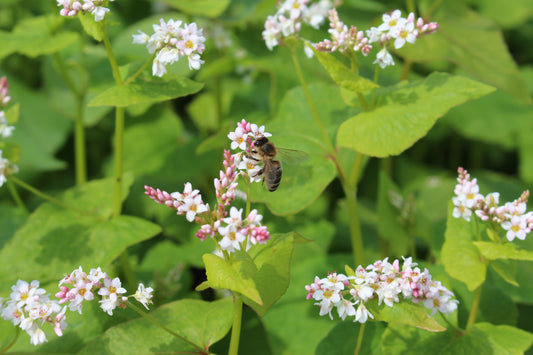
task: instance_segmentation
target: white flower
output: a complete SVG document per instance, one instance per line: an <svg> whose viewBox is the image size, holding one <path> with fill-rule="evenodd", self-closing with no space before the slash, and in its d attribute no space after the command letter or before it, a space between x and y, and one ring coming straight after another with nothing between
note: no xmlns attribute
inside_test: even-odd
<svg viewBox="0 0 533 355"><path fill-rule="evenodd" d="M141 45L147 44L150 38L150 36L139 30L138 29L139 34L134 34L132 35L133 39L132 43L135 44L143 44Z"/></svg>
<svg viewBox="0 0 533 355"><path fill-rule="evenodd" d="M401 11L399 10L395 10L390 15L386 13L382 15L383 24L381 24L378 28L378 30L383 31L389 31L393 30L398 26L404 25L407 20L401 17Z"/></svg>
<svg viewBox="0 0 533 355"><path fill-rule="evenodd" d="M229 225L225 227L219 227L218 231L221 236L223 236L222 240L220 240L219 245L222 250L226 250L230 252L241 249L241 244L245 241L246 237L241 230L234 225Z"/></svg>
<svg viewBox="0 0 533 355"><path fill-rule="evenodd" d="M0 137L5 138L10 137L15 127L13 126L9 126L7 120L5 116L5 112L4 111L0 111Z"/></svg>
<svg viewBox="0 0 533 355"><path fill-rule="evenodd" d="M202 213L207 211L208 209L206 205L203 202L200 194L193 197L189 195L183 202L183 204L178 207L178 212L186 214L186 219L190 222L194 222L196 214Z"/></svg>
<svg viewBox="0 0 533 355"><path fill-rule="evenodd" d="M99 6L100 7L95 7L91 12L95 17L95 21L98 22L104 19L106 13L110 11L108 8L103 7Z"/></svg>
<svg viewBox="0 0 533 355"><path fill-rule="evenodd" d="M393 59L391 55L387 50L388 49L384 48L378 52L377 57L373 64L379 64L382 69L390 65L394 65L395 64Z"/></svg>
<svg viewBox="0 0 533 355"><path fill-rule="evenodd" d="M512 215L510 221L505 221L501 223L502 228L507 230L506 237L509 241L513 241L516 238L523 240L527 237L525 236L531 231L528 227L527 217L516 215Z"/></svg>
<svg viewBox="0 0 533 355"><path fill-rule="evenodd" d="M228 139L232 140L231 145L231 149L233 150L237 148L241 149L242 150L246 150L246 138L248 137L248 133L244 133L243 129L241 127L237 127L235 131L228 134Z"/></svg>
<svg viewBox="0 0 533 355"><path fill-rule="evenodd" d="M365 323L369 317L373 319L374 319L374 317L367 309L363 303L361 303L358 308L356 312L354 321L357 321L361 323Z"/></svg>
<svg viewBox="0 0 533 355"><path fill-rule="evenodd" d="M343 299L336 305L337 307L338 314L344 321L347 316L354 316L356 315L356 311L354 307L355 303L345 299Z"/></svg>
<svg viewBox="0 0 533 355"><path fill-rule="evenodd" d="M406 42L413 44L416 42L417 34L418 33L413 22L409 22L404 25L396 27L396 28L391 34L394 39L395 37L394 46L397 49L403 47Z"/></svg>
<svg viewBox="0 0 533 355"><path fill-rule="evenodd" d="M257 124L251 124L251 136L255 139L257 139L263 137L271 137L272 135L271 133L265 132L265 126L263 125L259 127L258 126Z"/></svg>
<svg viewBox="0 0 533 355"><path fill-rule="evenodd" d="M142 283L140 283L136 292L133 297L139 302L147 309L149 309L147 305L152 303L152 297L153 288L149 287L147 288L146 289Z"/></svg>

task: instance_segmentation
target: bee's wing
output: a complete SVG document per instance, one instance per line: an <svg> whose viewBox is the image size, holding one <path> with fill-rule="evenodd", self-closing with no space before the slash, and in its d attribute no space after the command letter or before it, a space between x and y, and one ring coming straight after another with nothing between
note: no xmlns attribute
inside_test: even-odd
<svg viewBox="0 0 533 355"><path fill-rule="evenodd" d="M310 157L308 153L298 150L289 149L281 148L277 148L277 151L281 160L285 163L292 165L298 164L307 161Z"/></svg>

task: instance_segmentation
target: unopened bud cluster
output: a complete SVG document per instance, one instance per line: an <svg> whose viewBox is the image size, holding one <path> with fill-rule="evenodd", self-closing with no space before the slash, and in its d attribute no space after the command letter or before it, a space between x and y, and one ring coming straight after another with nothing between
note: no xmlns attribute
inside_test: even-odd
<svg viewBox="0 0 533 355"><path fill-rule="evenodd" d="M7 79L6 77L1 77L0 80L0 188L7 180L7 176L14 173L18 172L18 167L13 163L6 158L3 157L2 144L2 140L11 136L15 128L14 126L10 125L7 119L6 114L4 110L8 103L10 102L11 98L9 94Z"/></svg>
<svg viewBox="0 0 533 355"><path fill-rule="evenodd" d="M202 28L198 28L196 23L187 24L180 21L175 21L171 19L167 22L160 18L160 25L153 24L154 33L150 36L139 30L139 34L133 35L133 44L145 44L150 54L155 54L152 67L152 72L154 76L162 77L167 72L166 65L176 62L183 57L188 57L189 68L198 70L204 61L200 59L200 55L205 51L205 39Z"/></svg>
<svg viewBox="0 0 533 355"><path fill-rule="evenodd" d="M259 127L255 124L248 123L244 118L237 126L236 130L228 134L232 149L238 149L242 151L232 155L229 150L225 150L223 156L223 163L224 169L219 172L219 177L214 179L217 202L216 206L212 211L208 204L204 203L198 189L193 189L191 183L187 181L183 192L168 193L145 185L145 194L156 202L176 210L177 214L186 215L187 221L199 223L200 228L195 235L203 241L208 237L216 241L218 249L229 253L239 250L246 250L258 243L265 243L270 239L270 235L266 227L261 225L262 216L254 209L247 216L243 216L243 209L238 209L231 205L235 199L238 184L237 180L240 175L253 181L261 181L258 172L261 167L258 160L247 158L252 152L254 140L261 137L270 137L270 133L264 131L264 126Z"/></svg>
<svg viewBox="0 0 533 355"><path fill-rule="evenodd" d="M61 6L63 7L60 11L60 16L73 17L79 12L81 12L84 14L88 12L94 15L95 21L98 22L104 19L106 13L110 11L107 7L109 1L115 1L113 0L57 0L57 6Z"/></svg>
<svg viewBox="0 0 533 355"><path fill-rule="evenodd" d="M365 32L359 31L352 25L349 29L344 23L340 21L336 10L332 9L329 14L330 26L329 32L331 36L331 40L327 39L317 44L315 49L323 51L330 52L340 51L341 53L360 52L366 56L372 48L372 43L379 43L381 49L378 53L374 64L379 64L382 69L390 65L394 65L394 61L387 49L388 44L393 43L395 49L400 49L407 43L415 44L417 38L424 34L434 33L438 27L437 22L425 23L423 19L419 17L415 22L415 14L411 13L405 18L401 17L401 10L396 10L391 13L385 13L382 17L383 23L376 27L372 27Z"/></svg>
<svg viewBox="0 0 533 355"><path fill-rule="evenodd" d="M278 9L275 15L267 17L265 24L265 29L262 33L262 35L267 47L271 50L276 46L282 43L283 38L293 35L297 35L300 31L302 22L308 24L317 29L324 21L328 12L334 5L333 1L325 0L321 0L310 5L308 0L286 0L278 3Z"/></svg>
<svg viewBox="0 0 533 355"><path fill-rule="evenodd" d="M365 323L369 318L375 318L364 304L370 300L377 298L379 306L383 303L391 308L402 300L410 300L414 303L423 303L426 308L431 309L431 316L437 312L450 313L456 310L458 301L454 298L454 294L438 281L433 280L427 269L422 272L410 258L404 258L404 264L400 269L399 260L395 260L391 265L386 258L364 268L360 266L354 271L347 267L348 276L342 274L330 273L324 278L315 277L315 282L304 287L308 291L307 298L317 301L316 305L320 307L320 315L328 314L333 319L331 312L336 309L340 318L344 319L348 316L355 316L354 321Z"/></svg>
<svg viewBox="0 0 533 355"><path fill-rule="evenodd" d="M499 205L500 194L497 192L490 193L485 196L479 193L479 188L476 177L473 180L465 169L458 167L458 173L457 184L454 190L455 195L452 199L454 206L452 214L454 218L462 218L470 222L473 213L483 221L489 221L501 226L506 231L506 237L510 242L516 238L524 240L533 228L533 211L526 212L529 194L528 190L524 191L520 197L514 201Z"/></svg>

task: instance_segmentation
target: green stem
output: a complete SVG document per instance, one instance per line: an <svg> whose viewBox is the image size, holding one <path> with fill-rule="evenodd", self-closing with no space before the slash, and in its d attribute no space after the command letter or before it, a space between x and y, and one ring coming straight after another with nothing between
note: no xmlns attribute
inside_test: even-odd
<svg viewBox="0 0 533 355"><path fill-rule="evenodd" d="M173 336L190 345L196 349L201 353L204 353L203 349L197 345L180 335L170 329L149 314L148 314L128 300L127 302L128 306L144 318L158 326Z"/></svg>
<svg viewBox="0 0 533 355"><path fill-rule="evenodd" d="M57 199L42 192L12 175L7 179L13 182L25 189L42 198L52 203L72 211L98 219L103 221L104 219L98 216L87 211L82 210L75 207L67 204L58 199Z"/></svg>
<svg viewBox="0 0 533 355"><path fill-rule="evenodd" d="M152 63L154 58L155 58L155 52L154 55L145 62L132 76L125 81L124 82L125 86L126 85L130 83L136 79L148 66L148 65Z"/></svg>
<svg viewBox="0 0 533 355"><path fill-rule="evenodd" d="M358 355L360 351L362 343L364 336L364 334L366 323L361 323L361 324L357 341L357 344L354 353L354 355Z"/></svg>
<svg viewBox="0 0 533 355"><path fill-rule="evenodd" d="M240 294L234 292L234 309L232 330L231 334L230 343L228 354L231 355L237 355L239 346L240 336L242 321L242 315L243 303Z"/></svg>
<svg viewBox="0 0 533 355"><path fill-rule="evenodd" d="M310 93L298 59L296 54L293 49L289 48L297 74L299 79L306 98L310 107L313 116L318 127L321 132L325 142L326 142L329 152L333 155L336 161L336 151L329 137L321 120L315 105L312 97Z"/></svg>
<svg viewBox="0 0 533 355"><path fill-rule="evenodd" d="M85 94L85 90L78 90L75 85L65 66L64 61L58 53L54 53L53 57L59 72L63 79L75 98L76 111L75 116L74 138L75 144L75 162L76 184L78 187L87 181L86 165L85 138L83 112L83 105Z"/></svg>
<svg viewBox="0 0 533 355"><path fill-rule="evenodd" d="M411 12L415 12L416 8L414 0L407 0L406 3L407 12L409 13Z"/></svg>
<svg viewBox="0 0 533 355"><path fill-rule="evenodd" d="M79 186L83 184L87 181L87 166L85 144L85 134L83 112L83 98L76 100L75 133L74 131L75 151L75 161L76 181L76 185Z"/></svg>
<svg viewBox="0 0 533 355"><path fill-rule="evenodd" d="M474 297L474 298L469 316L466 327L467 332L474 323L475 323L480 302L481 296L482 286L479 286L476 290Z"/></svg>
<svg viewBox="0 0 533 355"><path fill-rule="evenodd" d="M364 247L360 224L357 209L356 187L351 187L344 183L343 186L345 192L347 204L351 239L352 246L355 265L365 265L365 258Z"/></svg>
<svg viewBox="0 0 533 355"><path fill-rule="evenodd" d="M400 79L401 81L406 80L408 79L412 64L411 60L407 59L406 58L403 64Z"/></svg>
<svg viewBox="0 0 533 355"><path fill-rule="evenodd" d="M11 181L12 180L7 180L7 184L13 199L19 208L27 215L29 215L29 212L22 200L16 188Z"/></svg>
<svg viewBox="0 0 533 355"><path fill-rule="evenodd" d="M376 104L376 96L377 88L374 88L372 92L371 101L371 109L374 109ZM374 83L377 84L378 82L379 76L379 72L380 68L379 65L376 65L375 68L374 79Z"/></svg>
<svg viewBox="0 0 533 355"><path fill-rule="evenodd" d="M123 144L125 117L125 107L116 107L115 124L114 155L114 184L113 207L113 218L120 217L122 210L123 160L124 155L123 148ZM107 32L104 25L103 36L103 40L116 84L119 86L124 84L120 74L118 65L113 53ZM127 283L129 287L134 288L137 283L136 277L129 260L127 249L125 249L119 257L122 272L123 272Z"/></svg>
<svg viewBox="0 0 533 355"><path fill-rule="evenodd" d="M20 328L18 327L16 327L16 331L15 335L11 341L10 343L9 343L1 349L0 350L0 354L4 354L7 351L14 345L18 338L20 333Z"/></svg>

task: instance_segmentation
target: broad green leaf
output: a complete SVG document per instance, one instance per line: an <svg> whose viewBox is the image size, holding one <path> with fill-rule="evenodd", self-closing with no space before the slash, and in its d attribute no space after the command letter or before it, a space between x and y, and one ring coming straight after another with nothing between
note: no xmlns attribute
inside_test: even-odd
<svg viewBox="0 0 533 355"><path fill-rule="evenodd" d="M492 260L490 263L490 267L500 276L507 282L516 287L520 287L516 279L517 275L517 265L516 261L510 260L503 260L499 259L497 260Z"/></svg>
<svg viewBox="0 0 533 355"><path fill-rule="evenodd" d="M359 152L372 156L383 157L400 154L421 138L424 137L437 120L453 107L485 95L494 90L493 88L467 78L441 73L433 73L425 79L409 83L403 82L394 86L378 90L378 95L383 104L375 110L361 113L351 118L342 124L338 131L337 138L339 145L351 148Z"/></svg>
<svg viewBox="0 0 533 355"><path fill-rule="evenodd" d="M455 108L442 119L445 123L450 125L464 137L470 139L487 143L492 145L497 144L508 149L514 149L522 143L516 136L520 137L529 125L533 114L533 108L529 105L519 101L517 98L503 91L496 91L478 100L472 101ZM528 159L520 159L521 167L528 163L523 161ZM501 119L505 116L505 120Z"/></svg>
<svg viewBox="0 0 533 355"><path fill-rule="evenodd" d="M263 304L260 294L254 279L257 272L257 268L248 254L244 252L235 252L231 254L230 262L226 262L223 258L212 254L205 254L203 257L208 281L211 287L215 289L228 289L237 292L259 304Z"/></svg>
<svg viewBox="0 0 533 355"><path fill-rule="evenodd" d="M271 141L278 147L288 149L300 150L309 155L309 159L298 164L291 164L285 163L282 153L280 157L283 168L283 176L278 191L270 192L259 184L252 184L252 200L266 202L273 213L283 215L297 212L305 208L315 200L336 176L336 170L335 165L329 156L328 150L324 135L316 122L312 112L301 88L295 88L287 93L282 102L278 113L273 121L266 126L266 131L272 133ZM353 108L347 108L343 102L337 87L321 85L311 85L309 89L326 133L330 140L334 141L334 136L340 124L354 113Z"/></svg>
<svg viewBox="0 0 533 355"><path fill-rule="evenodd" d="M522 354L533 344L533 334L520 329L505 325L495 325L488 323L478 323L471 327L468 331L463 333L450 331L436 334L413 328L392 324L388 326L383 335L381 344L384 354L402 355L407 354L449 355L464 354L491 354L514 355Z"/></svg>
<svg viewBox="0 0 533 355"><path fill-rule="evenodd" d="M342 267L354 258L350 255L342 255L338 254L328 257L323 254L309 254L307 259L300 258L300 262L291 265L290 282L288 290L282 297L266 314L262 320L267 331L269 344L271 345L273 354L285 355L300 354L314 354L317 346L324 337L340 320L336 318L332 321L327 315L319 317L319 307L315 305L316 301L306 299L306 292L303 285L314 283L314 276L325 277L328 270L342 270ZM295 254L299 253L300 245L295 244ZM353 323L353 318L347 322ZM304 244L308 246L313 243Z"/></svg>
<svg viewBox="0 0 533 355"><path fill-rule="evenodd" d="M0 257L3 261L3 265L0 269L0 279L3 283L11 284L18 278L31 280L37 279L44 283L50 280L56 280L80 265L87 269L98 266L108 265L129 246L154 236L160 231L160 227L152 223L136 217L122 216L109 220L105 219L111 216L113 203L112 199L113 179L88 182L81 187L67 190L62 197L62 201L85 212L79 212L47 203L42 204L27 220L0 252ZM131 183L131 177L125 176L123 195L124 199Z"/></svg>
<svg viewBox="0 0 533 355"><path fill-rule="evenodd" d="M335 326L321 341L318 345L316 350L316 354L327 355L332 355L353 354L356 348L359 333L361 330L361 324L357 322L347 321L343 321ZM381 322L369 322L365 324L361 347L358 354L379 355L382 353L381 348L381 338L387 326Z"/></svg>
<svg viewBox="0 0 533 355"><path fill-rule="evenodd" d="M389 177L384 172L380 172L379 177L378 197L377 206L378 220L381 222L377 225L379 235L390 242L390 255L408 255L408 250L411 238L407 232L405 222L407 221L401 217L400 213L409 209L405 202L406 200L402 195L399 189ZM404 202L399 207L393 206L393 201ZM414 209L410 210L414 213Z"/></svg>
<svg viewBox="0 0 533 355"><path fill-rule="evenodd" d="M500 244L489 242L477 241L472 242L479 250L482 255L486 258L490 260L503 259L524 260L533 261L533 251L529 250L522 249L511 243Z"/></svg>
<svg viewBox="0 0 533 355"><path fill-rule="evenodd" d="M431 20L438 22L439 26L437 33L425 36L412 46L405 46L400 50L399 54L413 61L425 61L444 60L452 62L478 79L505 91L515 96L524 102L531 103L531 98L523 78L517 65L510 54L501 31L491 20L482 17L470 9L462 0L449 0L442 3Z"/></svg>
<svg viewBox="0 0 533 355"><path fill-rule="evenodd" d="M20 149L19 145L10 143L11 142L0 142L0 147L2 158L8 159L9 161L10 162L14 164L18 164L20 157Z"/></svg>
<svg viewBox="0 0 533 355"><path fill-rule="evenodd" d="M383 334L381 341L381 347L384 355L397 355L418 354L433 355L442 354L443 349L457 337L457 333L450 331L436 333L417 328L395 323L390 323L387 327Z"/></svg>
<svg viewBox="0 0 533 355"><path fill-rule="evenodd" d="M47 171L57 169L64 166L64 163L53 156L66 140L72 124L70 120L52 109L51 104L43 94L45 92L31 90L21 83L17 81L15 77L9 77L9 88L12 102L17 102L20 106L20 118L16 125L13 135L10 141L17 144L21 147L21 158L18 163L21 174L29 174L41 171Z"/></svg>
<svg viewBox="0 0 533 355"><path fill-rule="evenodd" d="M482 256L472 241L473 235L471 224L462 219L452 217L453 206L450 201L449 206L447 223L445 235L445 241L441 253L442 263L444 264L446 272L452 277L465 283L470 291L474 290L485 281L487 265L482 261Z"/></svg>
<svg viewBox="0 0 533 355"><path fill-rule="evenodd" d="M338 60L330 53L323 52L313 49L314 54L322 65L330 75L335 82L342 88L355 92L361 92L376 88L379 86L373 82L366 79L351 70Z"/></svg>
<svg viewBox="0 0 533 355"><path fill-rule="evenodd" d="M244 299L244 302L253 308L260 316L264 316L269 308L285 293L289 285L290 266L294 240L293 233L288 233L283 235L273 235L271 240L267 244L254 258L254 262L258 269L254 279L260 294L263 305L258 304L252 300Z"/></svg>
<svg viewBox="0 0 533 355"><path fill-rule="evenodd" d="M209 18L213 18L217 17L223 13L230 3L230 0L163 0L163 2L187 14L192 15L197 15L204 16Z"/></svg>
<svg viewBox="0 0 533 355"><path fill-rule="evenodd" d="M85 14L80 13L77 15L86 33L93 37L96 41L100 42L104 39L105 33L105 25L104 20L96 22L93 14L89 12Z"/></svg>
<svg viewBox="0 0 533 355"><path fill-rule="evenodd" d="M4 203L0 204L0 251L4 246L12 237L15 233L17 229L21 227L25 221L27 217L25 213L19 208L15 208L11 205Z"/></svg>
<svg viewBox="0 0 533 355"><path fill-rule="evenodd" d="M89 103L89 106L112 106L125 107L136 104L143 103L153 103L170 100L176 98L186 96L198 92L204 85L185 78L176 78L171 81L165 82L153 82L139 81L125 85L115 86L94 97Z"/></svg>
<svg viewBox="0 0 533 355"><path fill-rule="evenodd" d="M211 345L224 337L231 327L232 321L232 302L230 297L221 300L212 302L186 299L167 304L150 313L155 319L192 344L186 342L172 335L153 323L143 318L124 323L109 329L101 336L95 339L77 354L143 354L167 352L200 353L209 349Z"/></svg>
<svg viewBox="0 0 533 355"><path fill-rule="evenodd" d="M52 29L58 25L58 20L61 21L57 16L40 16L38 17L28 18L18 23L11 33L0 31L0 42L2 45L0 48L0 58L2 58L16 52L21 53L30 57L36 57L40 55L48 55L59 51L71 45L75 42L79 40L79 34L67 31L62 31L55 34L51 34Z"/></svg>
<svg viewBox="0 0 533 355"><path fill-rule="evenodd" d="M519 170L521 178L529 183L533 183L533 141L531 138L529 133L533 131L533 120L529 119L528 120L524 120L520 130L518 131L518 135L520 159L520 168ZM533 117L531 113L529 118Z"/></svg>
<svg viewBox="0 0 533 355"><path fill-rule="evenodd" d="M517 306L513 301L510 296L506 294L504 290L490 284L490 282L486 282L483 286L480 304L479 305L479 311L476 320L479 322L488 322L497 325L509 325L514 326L517 324L518 314ZM469 306L472 304L467 304L468 300L461 300L465 305ZM462 297L459 294L458 297Z"/></svg>
<svg viewBox="0 0 533 355"><path fill-rule="evenodd" d="M406 300L396 304L392 307L389 307L383 303L379 307L377 304L377 300L373 300L365 304L370 312L374 315L374 320L379 321L384 321L388 323L399 323L416 327L433 332L441 332L447 330L442 326L432 317L428 314L428 310L421 304L417 305Z"/></svg>
<svg viewBox="0 0 533 355"><path fill-rule="evenodd" d="M481 15L492 20L505 29L509 29L521 25L533 16L533 9L527 1L521 0L493 0L491 1L477 0L474 1L476 8Z"/></svg>

